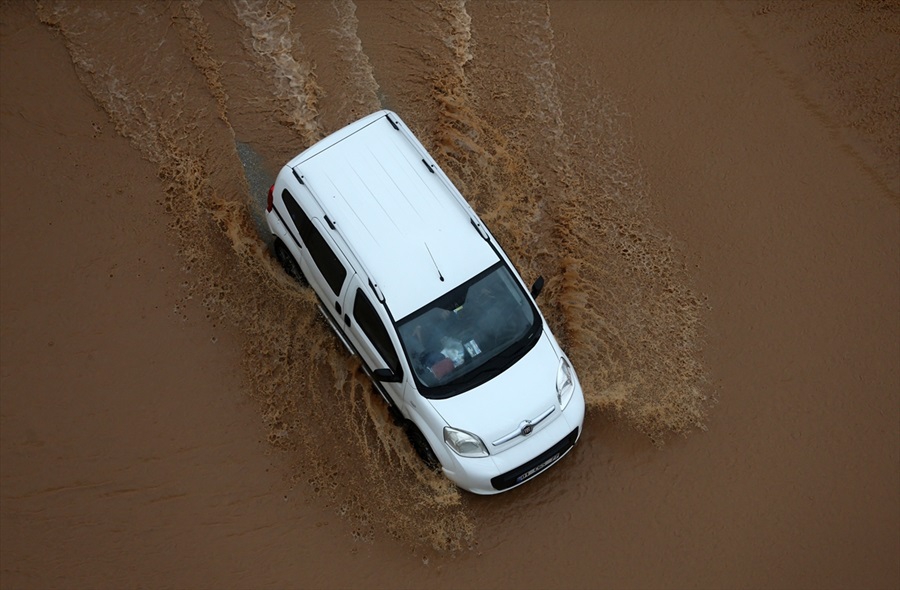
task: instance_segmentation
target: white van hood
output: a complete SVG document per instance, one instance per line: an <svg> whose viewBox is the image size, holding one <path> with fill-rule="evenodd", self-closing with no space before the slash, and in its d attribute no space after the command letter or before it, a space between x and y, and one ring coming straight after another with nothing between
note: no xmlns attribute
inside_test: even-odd
<svg viewBox="0 0 900 590"><path fill-rule="evenodd" d="M502 446L510 446L524 439L519 437L502 445L492 445L498 440L519 429L523 421L534 421L552 408L553 412L536 427L535 432L560 416L556 388L556 380L560 359L544 330L532 349L510 368L483 384L466 392L447 399L428 400L449 426L478 435L491 452Z"/></svg>

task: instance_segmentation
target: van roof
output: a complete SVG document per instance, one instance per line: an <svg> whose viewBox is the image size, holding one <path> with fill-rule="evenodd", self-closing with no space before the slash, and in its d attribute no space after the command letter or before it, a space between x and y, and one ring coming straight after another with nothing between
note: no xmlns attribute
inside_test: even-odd
<svg viewBox="0 0 900 590"><path fill-rule="evenodd" d="M401 319L497 262L499 256L473 225L468 208L441 177L441 170L430 171L428 166L438 167L418 141L394 113L382 110L362 119L314 145L288 163L316 197L325 212L379 287L394 318Z"/></svg>

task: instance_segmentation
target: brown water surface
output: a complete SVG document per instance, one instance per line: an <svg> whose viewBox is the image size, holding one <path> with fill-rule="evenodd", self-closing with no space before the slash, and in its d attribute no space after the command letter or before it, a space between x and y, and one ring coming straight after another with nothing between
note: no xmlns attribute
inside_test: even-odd
<svg viewBox="0 0 900 590"><path fill-rule="evenodd" d="M489 2L319 2L5 2L0 5L0 203L2 299L0 582L4 588L159 587L526 587L897 587L900 583L900 186L900 11L897 4ZM547 276L541 308L577 368L590 407L580 445L563 462L524 487L490 499L470 496L422 467L363 376L316 313L311 294L294 286L269 256L260 222L266 188L279 165L319 138L380 107L399 111L501 240L527 282Z"/></svg>

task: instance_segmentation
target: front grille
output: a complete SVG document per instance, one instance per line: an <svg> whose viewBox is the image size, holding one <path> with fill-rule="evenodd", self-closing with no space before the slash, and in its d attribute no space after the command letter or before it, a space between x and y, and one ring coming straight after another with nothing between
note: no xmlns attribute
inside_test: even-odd
<svg viewBox="0 0 900 590"><path fill-rule="evenodd" d="M577 426L572 432L542 454L528 462L514 469L495 477L491 481L492 486L499 491L505 490L533 477L552 465L573 447L578 437L579 432Z"/></svg>

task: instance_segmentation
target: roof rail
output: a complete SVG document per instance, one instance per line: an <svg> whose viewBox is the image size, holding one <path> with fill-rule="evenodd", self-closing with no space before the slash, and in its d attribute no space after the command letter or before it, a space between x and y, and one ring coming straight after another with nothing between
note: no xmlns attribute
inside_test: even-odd
<svg viewBox="0 0 900 590"><path fill-rule="evenodd" d="M490 242L490 237L485 227L480 221L476 221L476 218L470 216L470 222L482 237L485 241Z"/></svg>
<svg viewBox="0 0 900 590"><path fill-rule="evenodd" d="M386 114L385 117L395 130L399 130L399 127L396 122L391 119L389 115Z"/></svg>

